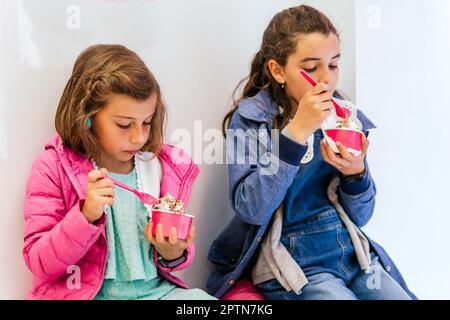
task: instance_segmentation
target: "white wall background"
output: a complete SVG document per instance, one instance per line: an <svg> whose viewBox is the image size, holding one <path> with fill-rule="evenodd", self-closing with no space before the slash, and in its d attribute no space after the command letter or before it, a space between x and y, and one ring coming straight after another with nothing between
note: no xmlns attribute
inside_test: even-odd
<svg viewBox="0 0 450 320"><path fill-rule="evenodd" d="M201 124L202 129L192 136L192 154L202 168L189 209L196 216L197 232L197 258L192 267L180 274L189 285L203 288L211 268L206 258L209 245L232 215L228 202L227 172L224 165L208 165L202 161L201 151L209 142L200 143L204 131L211 128L219 128L223 117L231 104L230 95L237 82L247 75L250 62L258 47L264 29L273 15L280 10L301 3L297 1L247 0L195 0L191 1L173 0L84 1L50 0L0 1L0 167L0 213L2 220L0 227L0 299L23 299L30 288L31 277L22 260L22 207L26 182L32 162L55 133L53 123L56 107L77 55L89 45L96 43L121 43L136 51L156 75L162 87L169 109L168 142L176 129L184 128L194 133L194 123ZM351 98L355 98L355 35L354 0L306 1L322 10L331 17L341 32L343 57L340 86ZM422 275L411 270L408 278ZM397 255L401 256L401 250L397 250ZM417 220L416 229L421 225ZM381 238L389 237L381 233Z"/></svg>
<svg viewBox="0 0 450 320"><path fill-rule="evenodd" d="M421 299L450 299L450 277L449 273L450 257L448 247L450 240L448 229L450 225L450 212L448 202L450 173L448 169L449 147L448 122L450 118L450 103L447 97L450 91L449 73L450 65L450 0L421 1L417 0L357 0L356 5L356 85L357 103L379 127L373 132L369 156L372 172L378 188L376 212L367 228L368 234L383 244L393 257L410 287Z"/></svg>

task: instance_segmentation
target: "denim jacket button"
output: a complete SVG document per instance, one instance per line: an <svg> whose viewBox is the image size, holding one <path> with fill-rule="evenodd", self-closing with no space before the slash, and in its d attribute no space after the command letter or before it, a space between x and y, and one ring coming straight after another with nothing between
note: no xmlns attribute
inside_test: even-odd
<svg viewBox="0 0 450 320"><path fill-rule="evenodd" d="M261 242L262 238L263 237L257 237L256 241L257 239L257 242Z"/></svg>
<svg viewBox="0 0 450 320"><path fill-rule="evenodd" d="M386 266L386 271L389 272L391 271L391 266L387 265L389 266Z"/></svg>
<svg viewBox="0 0 450 320"><path fill-rule="evenodd" d="M231 280L227 283L231 286L235 283L235 280Z"/></svg>

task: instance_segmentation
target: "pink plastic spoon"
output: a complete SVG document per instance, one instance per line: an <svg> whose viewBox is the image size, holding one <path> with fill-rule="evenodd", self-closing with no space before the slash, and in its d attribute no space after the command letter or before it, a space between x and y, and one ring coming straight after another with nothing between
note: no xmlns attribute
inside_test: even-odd
<svg viewBox="0 0 450 320"><path fill-rule="evenodd" d="M147 193L141 192L134 189L109 176L107 176L107 178L113 181L116 185L133 193L144 203L149 205L153 205L158 202L158 199Z"/></svg>
<svg viewBox="0 0 450 320"><path fill-rule="evenodd" d="M109 176L105 176L114 182L114 184L133 193L144 203L149 205L153 205L157 203L159 200L151 195L143 192L138 191L128 186L113 178ZM87 171L92 170L92 169L89 165L84 162L79 162L79 166L85 170Z"/></svg>

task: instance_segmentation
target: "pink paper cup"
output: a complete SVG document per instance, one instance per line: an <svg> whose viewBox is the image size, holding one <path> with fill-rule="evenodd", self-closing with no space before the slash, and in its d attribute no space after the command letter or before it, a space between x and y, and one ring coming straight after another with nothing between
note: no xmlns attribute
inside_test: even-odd
<svg viewBox="0 0 450 320"><path fill-rule="evenodd" d="M331 129L325 129L324 132L328 142L330 142L330 145L334 152L339 153L339 151L335 143L338 141L341 142L348 151L356 155L361 154L362 144L362 136L363 132L354 129L342 128L335 128Z"/></svg>
<svg viewBox="0 0 450 320"><path fill-rule="evenodd" d="M168 237L170 233L171 228L174 227L177 229L177 238L182 240L186 240L189 238L189 234L191 227L193 219L193 215L181 214L177 214L169 211L157 210L152 210L152 220L153 224L152 229L152 234L156 236L156 228L159 222L163 227L163 233L164 237Z"/></svg>

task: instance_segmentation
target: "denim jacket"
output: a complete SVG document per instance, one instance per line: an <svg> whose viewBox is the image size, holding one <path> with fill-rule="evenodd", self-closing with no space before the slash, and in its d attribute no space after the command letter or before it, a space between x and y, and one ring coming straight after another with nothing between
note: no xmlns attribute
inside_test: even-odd
<svg viewBox="0 0 450 320"><path fill-rule="evenodd" d="M242 100L232 118L227 136L227 160L229 171L229 196L235 215L221 233L213 242L209 250L208 259L214 264L215 269L208 278L207 287L209 293L219 298L225 294L241 277L247 277L259 253L261 241L270 227L272 217L282 202L300 167L300 162L307 151L307 146L299 144L273 129L275 117L281 112L274 100L263 90L256 95ZM369 188L360 193L353 193L360 187L342 184L339 191L339 199L351 220L359 227L364 226L372 216L375 200L376 188L371 176L367 174ZM412 298L417 299L408 288L398 269L382 247L368 237L372 251L378 255L384 268L404 289ZM359 110L357 116L361 122L364 132L376 126Z"/></svg>

